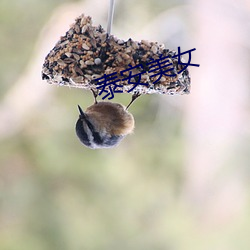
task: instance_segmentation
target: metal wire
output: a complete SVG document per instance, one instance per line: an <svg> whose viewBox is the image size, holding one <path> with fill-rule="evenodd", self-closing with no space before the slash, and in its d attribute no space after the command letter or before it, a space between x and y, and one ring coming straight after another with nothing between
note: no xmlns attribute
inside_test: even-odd
<svg viewBox="0 0 250 250"><path fill-rule="evenodd" d="M115 3L115 0L110 0L110 4L109 8L108 17L107 32L109 35L111 32L113 20L114 10Z"/></svg>

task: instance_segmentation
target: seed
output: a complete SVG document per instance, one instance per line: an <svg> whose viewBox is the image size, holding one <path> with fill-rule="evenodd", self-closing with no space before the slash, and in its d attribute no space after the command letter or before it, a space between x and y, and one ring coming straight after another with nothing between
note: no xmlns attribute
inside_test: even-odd
<svg viewBox="0 0 250 250"><path fill-rule="evenodd" d="M130 56L127 54L123 54L122 57L126 60L130 59Z"/></svg>
<svg viewBox="0 0 250 250"><path fill-rule="evenodd" d="M86 63L84 64L89 65L94 65L94 62L90 60L88 60L84 62Z"/></svg>
<svg viewBox="0 0 250 250"><path fill-rule="evenodd" d="M83 82L83 77L82 76L78 76L76 77L72 77L72 79L75 83L79 83Z"/></svg>
<svg viewBox="0 0 250 250"><path fill-rule="evenodd" d="M80 60L80 56L77 54L73 53L74 58L78 61Z"/></svg>
<svg viewBox="0 0 250 250"><path fill-rule="evenodd" d="M124 41L120 39L118 39L118 43L119 45L123 45L124 43Z"/></svg>
<svg viewBox="0 0 250 250"><path fill-rule="evenodd" d="M138 44L136 42L132 42L132 45L133 49L138 49Z"/></svg>
<svg viewBox="0 0 250 250"><path fill-rule="evenodd" d="M86 44L84 43L83 42L82 47L83 49L88 50L91 48Z"/></svg>
<svg viewBox="0 0 250 250"><path fill-rule="evenodd" d="M91 39L90 42L92 46L92 47L96 48L97 46L96 39Z"/></svg>
<svg viewBox="0 0 250 250"><path fill-rule="evenodd" d="M155 54L156 54L158 49L157 48L154 44L151 48L151 51Z"/></svg>
<svg viewBox="0 0 250 250"><path fill-rule="evenodd" d="M85 54L85 52L75 48L73 48L72 51L73 52L79 55L81 55Z"/></svg>
<svg viewBox="0 0 250 250"><path fill-rule="evenodd" d="M82 26L86 25L87 21L87 19L86 18L82 18L80 24Z"/></svg>
<svg viewBox="0 0 250 250"><path fill-rule="evenodd" d="M71 57L72 54L70 52L66 52L65 54L67 57Z"/></svg>
<svg viewBox="0 0 250 250"><path fill-rule="evenodd" d="M105 33L101 34L100 37L101 43L105 42L107 37L107 34Z"/></svg>
<svg viewBox="0 0 250 250"><path fill-rule="evenodd" d="M86 25L82 27L81 32L83 35L85 33L88 27L87 25Z"/></svg>
<svg viewBox="0 0 250 250"><path fill-rule="evenodd" d="M78 35L80 33L80 29L79 25L75 25L75 30Z"/></svg>
<svg viewBox="0 0 250 250"><path fill-rule="evenodd" d="M79 75L83 75L83 72L79 67L75 66L74 68L75 72L79 74Z"/></svg>
<svg viewBox="0 0 250 250"><path fill-rule="evenodd" d="M61 66L66 66L67 65L62 59L58 59L60 60L57 60L58 64Z"/></svg>
<svg viewBox="0 0 250 250"><path fill-rule="evenodd" d="M150 45L149 41L146 40L142 40L141 43L149 47L150 47Z"/></svg>
<svg viewBox="0 0 250 250"><path fill-rule="evenodd" d="M91 75L87 74L85 76L86 79L91 80L92 79Z"/></svg>
<svg viewBox="0 0 250 250"><path fill-rule="evenodd" d="M124 51L127 53L131 53L132 50L130 49L132 48L128 48Z"/></svg>
<svg viewBox="0 0 250 250"><path fill-rule="evenodd" d="M67 58L63 60L65 62L63 63L69 64L76 61L74 60L76 59L71 58Z"/></svg>
<svg viewBox="0 0 250 250"><path fill-rule="evenodd" d="M116 59L118 62L122 62L123 61L122 57L118 54L116 57Z"/></svg>
<svg viewBox="0 0 250 250"><path fill-rule="evenodd" d="M60 43L61 48L62 47L68 44L70 42L67 40L65 41Z"/></svg>
<svg viewBox="0 0 250 250"><path fill-rule="evenodd" d="M100 65L102 61L101 60L100 58L95 58L94 62L96 65Z"/></svg>
<svg viewBox="0 0 250 250"><path fill-rule="evenodd" d="M95 74L93 74L92 77L92 79L96 79L101 77L101 75Z"/></svg>

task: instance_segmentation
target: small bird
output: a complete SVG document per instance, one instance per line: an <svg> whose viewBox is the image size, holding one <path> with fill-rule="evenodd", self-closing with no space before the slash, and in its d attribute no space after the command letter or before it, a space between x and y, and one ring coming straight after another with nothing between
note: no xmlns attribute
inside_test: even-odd
<svg viewBox="0 0 250 250"><path fill-rule="evenodd" d="M128 112L127 109L133 101L133 97L131 102L126 108L122 105L118 103L106 102L96 102L96 94L92 91L94 95L95 99L95 103L86 109L85 113L79 105L78 106L79 112L80 114L75 127L77 136L84 145L92 149L105 148L110 148L118 145L121 140L127 135L133 132L134 126L134 119L131 113Z"/></svg>

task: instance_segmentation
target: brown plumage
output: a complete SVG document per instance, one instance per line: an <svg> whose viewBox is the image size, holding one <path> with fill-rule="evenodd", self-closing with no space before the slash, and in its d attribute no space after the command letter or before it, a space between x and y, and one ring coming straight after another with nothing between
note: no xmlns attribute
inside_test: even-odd
<svg viewBox="0 0 250 250"><path fill-rule="evenodd" d="M95 104L94 104L86 109L85 113L86 115L95 127L97 131L103 132L104 131L112 135L126 135L132 133L134 128L134 119L132 115L127 111L123 105L117 103L105 102L99 102Z"/></svg>

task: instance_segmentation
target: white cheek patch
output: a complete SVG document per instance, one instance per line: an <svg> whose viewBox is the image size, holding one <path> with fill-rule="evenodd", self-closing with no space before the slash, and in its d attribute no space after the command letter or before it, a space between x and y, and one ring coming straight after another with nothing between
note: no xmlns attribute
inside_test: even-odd
<svg viewBox="0 0 250 250"><path fill-rule="evenodd" d="M89 141L91 145L91 147L93 147L95 143L94 142L94 138L92 132L89 128L87 124L86 123L85 121L83 124L84 130L85 130L88 137Z"/></svg>

